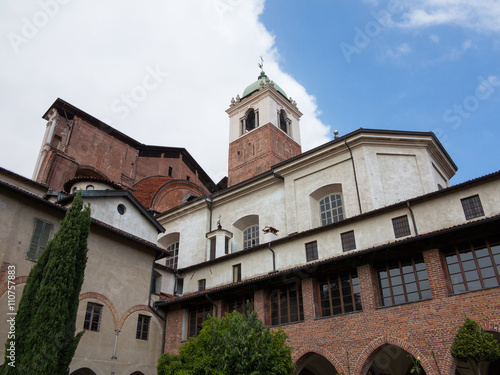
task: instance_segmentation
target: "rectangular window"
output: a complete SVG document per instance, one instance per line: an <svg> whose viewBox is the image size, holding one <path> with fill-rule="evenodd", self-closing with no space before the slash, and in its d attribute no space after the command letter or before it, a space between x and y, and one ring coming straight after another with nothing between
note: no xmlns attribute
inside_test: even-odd
<svg viewBox="0 0 500 375"><path fill-rule="evenodd" d="M350 231L348 232L342 233L341 236L342 248L344 252L356 249L356 245L355 240L354 231Z"/></svg>
<svg viewBox="0 0 500 375"><path fill-rule="evenodd" d="M227 312L230 313L234 311L237 311L245 315L248 311L248 303L250 306L250 310L253 310L253 295L254 294L250 293L248 294L235 296L226 300L227 306Z"/></svg>
<svg viewBox="0 0 500 375"><path fill-rule="evenodd" d="M306 254L306 258L307 262L313 261L318 259L318 255L317 242L315 241L313 242L307 243L305 244Z"/></svg>
<svg viewBox="0 0 500 375"><path fill-rule="evenodd" d="M236 264L238 265L233 265L233 282L237 282L241 281L241 264Z"/></svg>
<svg viewBox="0 0 500 375"><path fill-rule="evenodd" d="M184 279L182 278L177 278L176 293L182 295L183 293L183 289Z"/></svg>
<svg viewBox="0 0 500 375"><path fill-rule="evenodd" d="M473 196L461 199L461 201L462 205L466 219L467 220L468 220L479 217L484 216L484 213L481 202L478 195Z"/></svg>
<svg viewBox="0 0 500 375"><path fill-rule="evenodd" d="M500 285L500 236L496 236L488 239L481 239L470 242L466 242L444 249L444 253L453 293L459 293L493 287Z"/></svg>
<svg viewBox="0 0 500 375"><path fill-rule="evenodd" d="M166 258L166 266L176 270L178 266L179 245L179 242L175 242L167 247L166 251L170 252L171 255Z"/></svg>
<svg viewBox="0 0 500 375"><path fill-rule="evenodd" d="M169 165L168 172L168 177L172 177L173 172L173 168L170 166Z"/></svg>
<svg viewBox="0 0 500 375"><path fill-rule="evenodd" d="M36 261L41 253L44 251L48 242L54 226L53 224L43 219L35 218L34 221L34 227L31 239L30 244L26 257L29 260Z"/></svg>
<svg viewBox="0 0 500 375"><path fill-rule="evenodd" d="M353 271L329 275L318 279L319 292L321 309L321 316L324 317L358 311L362 311L362 306L360 292L359 279L355 270Z"/></svg>
<svg viewBox="0 0 500 375"><path fill-rule="evenodd" d="M208 318L212 313L212 304L210 303L198 304L200 305L192 306L189 310L189 324L188 329L189 337L197 336L201 330L203 322L208 319Z"/></svg>
<svg viewBox="0 0 500 375"><path fill-rule="evenodd" d="M407 258L396 260L388 263L378 268L378 276L382 299L382 305L387 306L396 305L411 302L428 299L432 298L426 267L422 254Z"/></svg>
<svg viewBox="0 0 500 375"><path fill-rule="evenodd" d="M210 241L210 260L212 260L216 258L216 238L211 238Z"/></svg>
<svg viewBox="0 0 500 375"><path fill-rule="evenodd" d="M206 288L206 279L202 279L198 280L198 291L204 291Z"/></svg>
<svg viewBox="0 0 500 375"><path fill-rule="evenodd" d="M99 330L101 317L102 313L102 309L103 305L91 302L88 302L85 316L84 325L84 329L98 332Z"/></svg>
<svg viewBox="0 0 500 375"><path fill-rule="evenodd" d="M225 240L225 253L226 255L229 254L229 243L230 239L226 237Z"/></svg>
<svg viewBox="0 0 500 375"><path fill-rule="evenodd" d="M136 339L146 340L147 341L148 340L150 323L151 317L145 315L139 314L138 318L136 334Z"/></svg>
<svg viewBox="0 0 500 375"><path fill-rule="evenodd" d="M271 325L276 325L296 322L304 320L302 293L301 286L291 285L275 289L270 293L270 299Z"/></svg>
<svg viewBox="0 0 500 375"><path fill-rule="evenodd" d="M398 238L407 236L411 235L411 233L410 229L407 215L406 215L395 218L392 219L392 220L395 237L396 238Z"/></svg>

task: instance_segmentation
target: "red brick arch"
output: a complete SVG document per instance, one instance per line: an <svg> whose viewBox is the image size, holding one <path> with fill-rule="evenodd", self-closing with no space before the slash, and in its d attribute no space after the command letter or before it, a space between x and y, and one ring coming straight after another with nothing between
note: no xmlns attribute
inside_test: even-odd
<svg viewBox="0 0 500 375"><path fill-rule="evenodd" d="M100 301L107 306L110 310L113 316L115 329L118 328L119 323L118 314L116 309L113 303L105 296L99 293L93 292L86 292L88 293L84 293L79 296L79 301L81 301L87 299L95 299Z"/></svg>
<svg viewBox="0 0 500 375"><path fill-rule="evenodd" d="M315 354L320 355L330 362L335 368L338 373L348 373L347 369L344 369L340 362L328 351L321 347L314 345L307 345L300 350L294 353L292 358L296 364L297 368L301 365L307 360L310 355Z"/></svg>
<svg viewBox="0 0 500 375"><path fill-rule="evenodd" d="M433 364L420 352L421 351L404 340L390 336L382 336L372 341L363 351L354 362L353 371L354 374L366 374L369 368L369 360L375 356L377 352L382 346L387 344L396 346L410 353L414 358L420 357L420 363L426 374L430 375L435 373Z"/></svg>
<svg viewBox="0 0 500 375"><path fill-rule="evenodd" d="M146 311L151 313L154 315L153 311L149 306L145 305L137 305L128 309L123 315L118 324L117 328L122 329L123 326L127 318L135 312L140 311Z"/></svg>
<svg viewBox="0 0 500 375"><path fill-rule="evenodd" d="M28 277L26 276L17 276L13 281L15 285L22 284L26 283L26 281ZM0 297L7 291L9 284L8 286L8 281L3 283L0 286Z"/></svg>

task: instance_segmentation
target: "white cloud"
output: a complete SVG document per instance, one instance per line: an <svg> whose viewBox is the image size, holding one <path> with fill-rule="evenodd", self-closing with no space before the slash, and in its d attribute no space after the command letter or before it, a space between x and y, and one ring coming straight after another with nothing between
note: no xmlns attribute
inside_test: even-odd
<svg viewBox="0 0 500 375"><path fill-rule="evenodd" d="M437 35L433 34L432 33L429 37L429 38L433 43L438 44L439 44L440 40L440 39Z"/></svg>
<svg viewBox="0 0 500 375"><path fill-rule="evenodd" d="M413 0L411 1L402 1L401 6L405 9L401 13L394 17L394 21L393 25L406 28L423 28L438 25L452 24L473 29L480 31L487 31L500 32L500 2L496 0Z"/></svg>
<svg viewBox="0 0 500 375"><path fill-rule="evenodd" d="M395 60L400 60L403 56L407 55L411 52L411 48L407 43L403 43L393 49L388 49L386 52L385 57L388 58Z"/></svg>
<svg viewBox="0 0 500 375"><path fill-rule="evenodd" d="M2 126L4 135L0 138L0 166L30 177L34 166L46 124L41 117L56 98L60 97L97 118L108 121L113 127L143 143L186 148L217 183L227 172L228 127L229 121L226 113L231 97L241 94L245 87L257 79L259 56L264 55L266 73L297 101L299 109L304 113L301 122L302 145L305 150L327 141L329 128L320 122L314 97L279 67L279 53L275 47L273 37L257 19L264 7L264 0L206 0L169 2L158 0L143 2L110 0L105 2L94 0L61 4L56 0L42 0L38 2L2 2L0 6L0 33L5 36L17 34L22 39L3 38L0 42L3 68L0 72L0 109L3 116ZM41 3L52 4L52 10L42 8Z"/></svg>

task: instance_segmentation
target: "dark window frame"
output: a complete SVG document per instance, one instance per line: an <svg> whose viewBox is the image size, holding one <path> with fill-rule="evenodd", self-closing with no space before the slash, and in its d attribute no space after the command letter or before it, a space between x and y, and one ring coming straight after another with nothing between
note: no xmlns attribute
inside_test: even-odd
<svg viewBox="0 0 500 375"><path fill-rule="evenodd" d="M232 266L233 283L240 282L242 278L241 275L241 263Z"/></svg>
<svg viewBox="0 0 500 375"><path fill-rule="evenodd" d="M250 302L250 311L253 311L254 302L254 298L253 293L248 293L243 295L237 295L227 298L225 302L226 304L226 312L230 313L234 311L237 311L243 314L249 312L247 308L247 302Z"/></svg>
<svg viewBox="0 0 500 375"><path fill-rule="evenodd" d="M381 305L386 307L432 299L432 292L425 262L422 254L418 254L407 257L401 258L389 261L377 268L377 275L380 292ZM416 290L409 288L415 283ZM400 300L402 296L405 300ZM385 273L385 277L381 276ZM417 298L413 298L416 294Z"/></svg>
<svg viewBox="0 0 500 375"><path fill-rule="evenodd" d="M411 232L407 215L403 215L392 219L393 228L394 232L395 238L399 238L409 236L411 235Z"/></svg>
<svg viewBox="0 0 500 375"><path fill-rule="evenodd" d="M318 252L317 241L313 241L305 244L306 260L308 262L310 262L318 259Z"/></svg>
<svg viewBox="0 0 500 375"><path fill-rule="evenodd" d="M136 333L136 339L138 339L148 341L149 336L150 326L151 316L147 315L139 314L138 319Z"/></svg>
<svg viewBox="0 0 500 375"><path fill-rule="evenodd" d="M207 320L212 313L213 305L209 302L198 304L190 307L188 313L188 337L196 337L199 333L201 331L203 322Z"/></svg>
<svg viewBox="0 0 500 375"><path fill-rule="evenodd" d="M32 261L37 261L38 257L42 254L51 238L54 228L54 224L44 219L38 218L33 218L33 230L28 250L26 254L26 259Z"/></svg>
<svg viewBox="0 0 500 375"><path fill-rule="evenodd" d="M351 251L356 249L356 245L354 229L350 231L344 232L340 234L341 238L342 248L343 252Z"/></svg>
<svg viewBox="0 0 500 375"><path fill-rule="evenodd" d="M202 291L206 290L206 279L199 279L198 282L198 291Z"/></svg>
<svg viewBox="0 0 500 375"><path fill-rule="evenodd" d="M99 332L101 319L102 319L103 305L93 302L88 302L87 305L84 321L83 329L91 331Z"/></svg>
<svg viewBox="0 0 500 375"><path fill-rule="evenodd" d="M479 195L475 195L460 199L466 220L470 220L479 217L485 216L484 212Z"/></svg>
<svg viewBox="0 0 500 375"><path fill-rule="evenodd" d="M500 286L500 236L497 238L488 238L458 243L443 250L444 263L446 264L446 270L450 284L450 294L458 294Z"/></svg>
<svg viewBox="0 0 500 375"><path fill-rule="evenodd" d="M326 317L355 312L363 311L362 306L360 287L359 277L356 270L349 270L328 275L318 278L317 287L319 306L319 312L321 317ZM347 308L352 304L352 309ZM332 287L332 285L336 285L336 288ZM338 295L335 293L338 289ZM348 280L348 285L345 284ZM358 300L355 299L357 295Z"/></svg>
<svg viewBox="0 0 500 375"><path fill-rule="evenodd" d="M269 297L269 301L270 321L272 326L299 322L304 321L304 316L302 292L301 285L293 284L279 287L271 291Z"/></svg>

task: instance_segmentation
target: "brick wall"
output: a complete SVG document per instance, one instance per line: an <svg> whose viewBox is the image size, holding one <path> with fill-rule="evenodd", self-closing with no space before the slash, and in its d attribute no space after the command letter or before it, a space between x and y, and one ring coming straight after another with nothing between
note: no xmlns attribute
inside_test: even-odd
<svg viewBox="0 0 500 375"><path fill-rule="evenodd" d="M299 144L278 128L270 123L255 129L229 144L228 176L228 186L231 186L264 172L268 171L273 165L297 155L301 154L301 148Z"/></svg>
<svg viewBox="0 0 500 375"><path fill-rule="evenodd" d="M466 315L475 320L487 330L500 331L500 287L455 295L450 295L439 250L428 250L423 253L433 296L431 300L422 301L387 307L381 307L376 272L368 263L357 268L364 311L322 318L318 317L316 283L302 274L296 276L301 280L304 308L304 321L281 326L289 337L289 343L294 349L294 360L299 364L313 352L321 355L332 363L340 374L366 374L371 360L382 346L388 344L396 345L410 353L415 357L419 356L423 367L427 375L450 375L455 373L456 362L451 356L449 350L454 337L458 329L463 323ZM171 318L167 322L165 352L177 352L180 343L178 332L181 328L181 320L175 317L183 311L179 309L168 313ZM269 314L268 291L257 289L254 293L254 307L263 321L269 323Z"/></svg>

